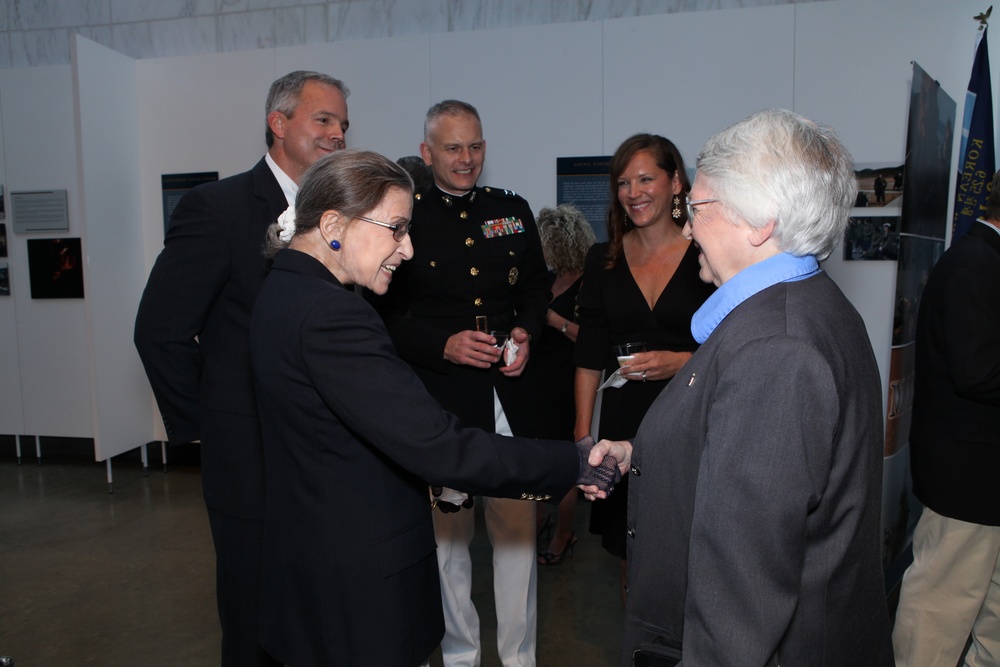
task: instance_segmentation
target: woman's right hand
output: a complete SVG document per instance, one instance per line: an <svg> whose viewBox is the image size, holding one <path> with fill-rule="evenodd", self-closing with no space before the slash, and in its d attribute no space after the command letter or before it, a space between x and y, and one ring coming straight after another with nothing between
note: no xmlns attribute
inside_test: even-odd
<svg viewBox="0 0 1000 667"><path fill-rule="evenodd" d="M672 378L693 354L689 352L676 352L663 350L635 353L627 366L622 367L622 376L631 381L651 381L666 380Z"/></svg>

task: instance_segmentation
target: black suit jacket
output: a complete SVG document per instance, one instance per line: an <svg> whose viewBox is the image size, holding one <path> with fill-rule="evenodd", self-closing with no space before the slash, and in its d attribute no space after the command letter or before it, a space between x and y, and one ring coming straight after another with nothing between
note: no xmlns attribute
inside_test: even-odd
<svg viewBox="0 0 1000 667"><path fill-rule="evenodd" d="M475 494L533 499L561 497L578 476L579 458L572 443L508 438L460 427L456 418L442 410L407 364L398 357L380 317L364 299L341 285L317 259L293 249L280 251L255 305L251 327L251 348L265 448L267 475L261 629L262 645L271 655L294 666L414 667L429 656L444 632L428 483L466 489Z"/></svg>
<svg viewBox="0 0 1000 667"><path fill-rule="evenodd" d="M137 312L134 339L161 412L170 443L175 444L201 439L204 496L209 507L243 518L261 518L263 509L263 474L257 413L250 369L248 336L251 308L267 271L261 250L267 227L288 207L283 191L263 158L250 171L198 187L185 195L175 208L162 250L151 272Z"/></svg>
<svg viewBox="0 0 1000 667"><path fill-rule="evenodd" d="M415 256L395 272L391 289L383 298L375 300L401 357L411 364L432 395L467 425L493 431L495 425L493 391L499 396L512 431L519 435L534 435L527 387L528 377L507 378L499 372L500 363L486 370L450 363L442 357L447 339L457 332L474 329L476 315L486 315L491 329L508 331L521 326L536 340L541 334L550 296L540 241L532 212L524 199L507 190L479 186L463 197L449 196L435 186L415 196L411 233Z"/></svg>
<svg viewBox="0 0 1000 667"><path fill-rule="evenodd" d="M916 496L935 512L955 519L985 525L1000 526L1000 488L995 479L1000 466L1000 234L979 221L943 255L929 277L920 304L917 324L913 418L910 434L911 468Z"/></svg>
<svg viewBox="0 0 1000 667"><path fill-rule="evenodd" d="M629 585L622 667L630 665L633 650L645 645L683 647L683 666L891 667L893 660L881 562L882 407L879 375L862 319L825 273L801 281L776 284L754 295L732 310L653 403L637 433L628 501Z"/></svg>

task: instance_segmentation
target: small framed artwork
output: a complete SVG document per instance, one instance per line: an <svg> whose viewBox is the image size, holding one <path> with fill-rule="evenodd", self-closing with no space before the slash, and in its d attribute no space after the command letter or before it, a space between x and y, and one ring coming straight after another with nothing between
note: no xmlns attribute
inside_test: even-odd
<svg viewBox="0 0 1000 667"><path fill-rule="evenodd" d="M31 239L27 240L31 299L41 299L84 298L84 292L81 243L80 238L60 238L58 239Z"/></svg>
<svg viewBox="0 0 1000 667"><path fill-rule="evenodd" d="M885 216L875 216L853 215L850 220L848 227L845 231L845 238L843 243L845 260L897 260L899 255L899 231L900 219L899 215Z"/></svg>

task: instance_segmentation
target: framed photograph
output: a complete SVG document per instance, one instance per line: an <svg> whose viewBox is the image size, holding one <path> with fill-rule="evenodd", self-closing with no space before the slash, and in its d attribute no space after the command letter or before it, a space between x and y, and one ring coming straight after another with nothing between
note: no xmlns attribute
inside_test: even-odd
<svg viewBox="0 0 1000 667"><path fill-rule="evenodd" d="M901 218L898 214L893 216L878 216L856 215L860 211L855 208L855 214L851 218L847 227L843 244L845 260L897 260L899 255L899 227Z"/></svg>
<svg viewBox="0 0 1000 667"><path fill-rule="evenodd" d="M858 192L855 204L855 208L878 208L887 207L896 209L897 215L901 207L904 181L904 168L902 164L886 164L856 164L855 174L858 184Z"/></svg>
<svg viewBox="0 0 1000 667"><path fill-rule="evenodd" d="M41 299L84 298L84 292L81 243L80 238L61 238L59 239L31 239L27 240L31 299Z"/></svg>

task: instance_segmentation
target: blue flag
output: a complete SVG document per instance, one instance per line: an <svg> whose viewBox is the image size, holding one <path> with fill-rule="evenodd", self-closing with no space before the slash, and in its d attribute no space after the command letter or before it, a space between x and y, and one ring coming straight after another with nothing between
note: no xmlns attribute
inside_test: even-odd
<svg viewBox="0 0 1000 667"><path fill-rule="evenodd" d="M984 217L989 185L996 170L993 125L993 111L987 38L988 26L983 33L976 52L966 98L954 213L952 243L963 235L979 217Z"/></svg>

